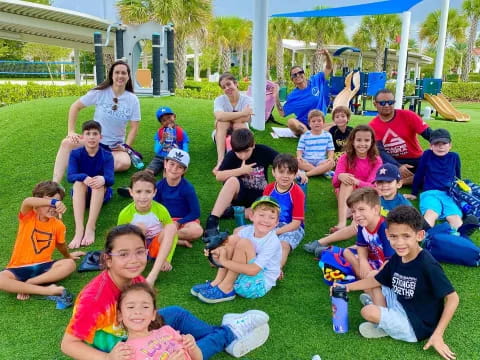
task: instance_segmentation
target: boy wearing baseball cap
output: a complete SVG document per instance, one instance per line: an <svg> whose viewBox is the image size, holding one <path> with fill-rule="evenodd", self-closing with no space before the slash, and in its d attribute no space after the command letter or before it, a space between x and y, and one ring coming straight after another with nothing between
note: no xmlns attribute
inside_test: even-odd
<svg viewBox="0 0 480 360"><path fill-rule="evenodd" d="M422 188L424 190L420 195L420 203L419 208L427 223L433 228L437 219L446 219L452 228L456 231L462 224L462 211L455 202L449 195L449 189L457 178L461 178L461 164L459 154L450 151L452 146L450 133L445 129L437 129L431 132L430 143L430 149L425 151L420 159L418 168L415 174L412 189L412 195L417 196Z"/></svg>
<svg viewBox="0 0 480 360"><path fill-rule="evenodd" d="M180 149L174 149L170 150L164 161L164 178L156 183L156 193L154 200L165 206L169 212L177 228L178 244L189 248L193 247L190 243L202 236L203 232L199 219L200 215L200 210L199 201L195 190L192 184L183 177L186 172L190 162L190 157L188 153Z"/></svg>
<svg viewBox="0 0 480 360"><path fill-rule="evenodd" d="M282 250L275 228L278 223L280 208L279 204L270 196L262 196L252 203L251 207L252 211L251 219L253 224L242 227L238 233L229 237L221 246L209 251L217 263L223 267L218 269L216 277L213 281L196 285L191 288L191 294L206 303L215 303L232 300L238 295L247 298L255 298L262 297L275 285L280 273Z"/></svg>
<svg viewBox="0 0 480 360"><path fill-rule="evenodd" d="M156 116L161 125L159 129L154 136L154 151L156 155L147 167L146 170L151 172L155 175L159 174L164 169L164 161L170 150L174 148L180 149L186 152L188 152L189 139L187 134L184 129L175 124L176 119L176 115L170 107L162 106L156 111Z"/></svg>
<svg viewBox="0 0 480 360"><path fill-rule="evenodd" d="M378 169L375 180L375 185L381 200L381 215L386 216L390 210L392 210L400 205L412 206L411 202L402 194L398 191L402 186L402 181L399 169L396 165L389 163L385 163Z"/></svg>

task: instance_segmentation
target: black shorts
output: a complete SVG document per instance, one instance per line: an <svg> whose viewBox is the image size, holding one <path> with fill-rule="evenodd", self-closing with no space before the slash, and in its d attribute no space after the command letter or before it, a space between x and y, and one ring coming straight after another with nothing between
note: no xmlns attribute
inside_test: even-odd
<svg viewBox="0 0 480 360"><path fill-rule="evenodd" d="M264 191L255 189L247 188L241 180L239 178L239 184L240 186L239 191L236 198L232 200L232 205L237 206L243 206L246 208L250 207L253 202L263 194L263 192Z"/></svg>

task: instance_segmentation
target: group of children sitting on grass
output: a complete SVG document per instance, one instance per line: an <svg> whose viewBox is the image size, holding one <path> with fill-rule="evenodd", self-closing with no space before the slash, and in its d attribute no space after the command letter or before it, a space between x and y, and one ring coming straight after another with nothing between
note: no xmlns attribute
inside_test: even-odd
<svg viewBox="0 0 480 360"><path fill-rule="evenodd" d="M244 206L246 216L253 224L238 227L220 246L208 252L219 266L215 279L191 287L191 294L207 304L233 300L237 295L247 298L263 297L282 277L289 253L300 244L304 237L306 195L296 182L304 183L312 176L321 175L331 178L338 205L338 220L330 235L305 245L305 250L318 256L330 243L357 235L356 246L344 250L344 256L351 264L359 281L349 284L346 291L364 290L362 315L368 322L361 325L360 332L365 337L389 336L411 342L429 338L426 348L433 346L445 359L453 359L454 355L443 341L443 333L458 304L458 296L437 262L418 245L425 235L425 228L433 226L438 217L447 219L455 232L462 224L462 212L446 192L445 185L460 177L460 161L458 155L450 152L452 139L445 129L432 131L430 150L425 151L415 176L412 194L417 195L420 189L427 190L420 195L420 208L424 218L398 190L402 185L398 167L383 163L376 148L373 130L368 125L347 126L350 115L348 108L337 107L333 113L334 126L326 132L324 114L313 109L308 116L310 128L299 140L296 156L279 153L266 145L256 144L252 132L245 128L235 130L231 137L232 150L227 153L215 173L216 179L224 184L203 229L200 224L200 207L193 185L183 178L190 164L187 133L175 124L175 115L170 108L163 107L156 114L162 126L155 136L156 157L146 170L133 174L128 191L133 200L118 216L118 224L133 224L140 228L146 239L148 257L155 260L146 281L153 287L160 271L170 271L176 244L191 247L191 242L203 235L206 241L219 238L219 218L232 216L232 206ZM29 294L61 296L65 288L52 284L70 275L75 269L75 261L83 252L68 252L65 243L65 228L60 217L65 211L63 187L48 180L35 186L32 197L25 198L20 209L18 234L11 260L0 276L0 290L18 294L18 299L26 299ZM92 244L95 239L95 225L103 204L111 199L114 179L112 155L100 146L101 126L94 121L86 121L81 128L86 146L71 152L67 179L71 181L76 234L68 246L72 249ZM147 286L142 285L121 295L119 316L125 320L130 297L135 293L144 300L131 300L155 308L154 297ZM198 348L188 335L183 341L187 349L185 358L199 359ZM65 256L63 260L51 261L55 247ZM154 175L163 171L163 179L157 182ZM274 182L267 180L271 165ZM87 223L83 226L86 207L89 211ZM347 225L350 216L353 223Z"/></svg>

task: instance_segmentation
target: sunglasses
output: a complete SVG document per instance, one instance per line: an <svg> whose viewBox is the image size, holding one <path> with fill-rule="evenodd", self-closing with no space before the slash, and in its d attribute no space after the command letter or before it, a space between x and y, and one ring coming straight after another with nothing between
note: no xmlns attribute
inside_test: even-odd
<svg viewBox="0 0 480 360"><path fill-rule="evenodd" d="M116 97L114 97L113 100L114 103L112 107L112 110L115 111L118 109L118 98Z"/></svg>
<svg viewBox="0 0 480 360"><path fill-rule="evenodd" d="M292 73L291 76L292 79L302 75L304 75L305 71L304 73L304 70L302 70L295 73Z"/></svg>
<svg viewBox="0 0 480 360"><path fill-rule="evenodd" d="M387 105L391 106L395 104L395 100L385 100L381 101L377 101L375 102L381 106L385 106Z"/></svg>

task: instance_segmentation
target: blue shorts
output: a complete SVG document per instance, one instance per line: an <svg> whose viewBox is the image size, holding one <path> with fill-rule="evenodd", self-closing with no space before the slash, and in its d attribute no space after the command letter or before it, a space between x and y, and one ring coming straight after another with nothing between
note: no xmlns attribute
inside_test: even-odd
<svg viewBox="0 0 480 360"><path fill-rule="evenodd" d="M105 191L104 197L103 204L104 205L110 201L112 199L113 195L113 191L111 187L107 187ZM86 202L86 206L88 209L90 205L91 195L91 188L89 187L87 187ZM70 194L73 198L73 189L72 187Z"/></svg>
<svg viewBox="0 0 480 360"><path fill-rule="evenodd" d="M41 263L33 265L20 267L10 268L4 268L11 272L15 277L19 281L24 282L30 279L40 275L50 270L53 265L56 261L51 261L49 262Z"/></svg>
<svg viewBox="0 0 480 360"><path fill-rule="evenodd" d="M398 301L396 293L390 288L382 285L382 292L385 298L388 307L380 307L381 313L380 322L378 326L384 330L389 336L395 339L408 342L418 342L413 328L403 307L399 301Z"/></svg>
<svg viewBox="0 0 480 360"><path fill-rule="evenodd" d="M328 160L325 159L303 159L312 165L315 166L315 167L324 162Z"/></svg>
<svg viewBox="0 0 480 360"><path fill-rule="evenodd" d="M300 225L296 230L284 233L280 235L278 235L279 240L282 241L287 242L290 246L293 251L303 239L305 232L304 228ZM279 223L276 228L282 227L283 226L287 224L285 223Z"/></svg>
<svg viewBox="0 0 480 360"><path fill-rule="evenodd" d="M243 274L239 274L235 282L234 287L236 294L245 298L256 298L263 297L268 291L265 286L264 270L260 270L256 275L252 276L247 275ZM250 264L254 263L255 258L248 262Z"/></svg>
<svg viewBox="0 0 480 360"><path fill-rule="evenodd" d="M420 194L420 202L419 207L423 216L427 210L431 210L438 214L439 219L443 219L448 216L457 215L461 217L463 216L462 212L458 206L452 198L445 191L435 190L429 190Z"/></svg>

